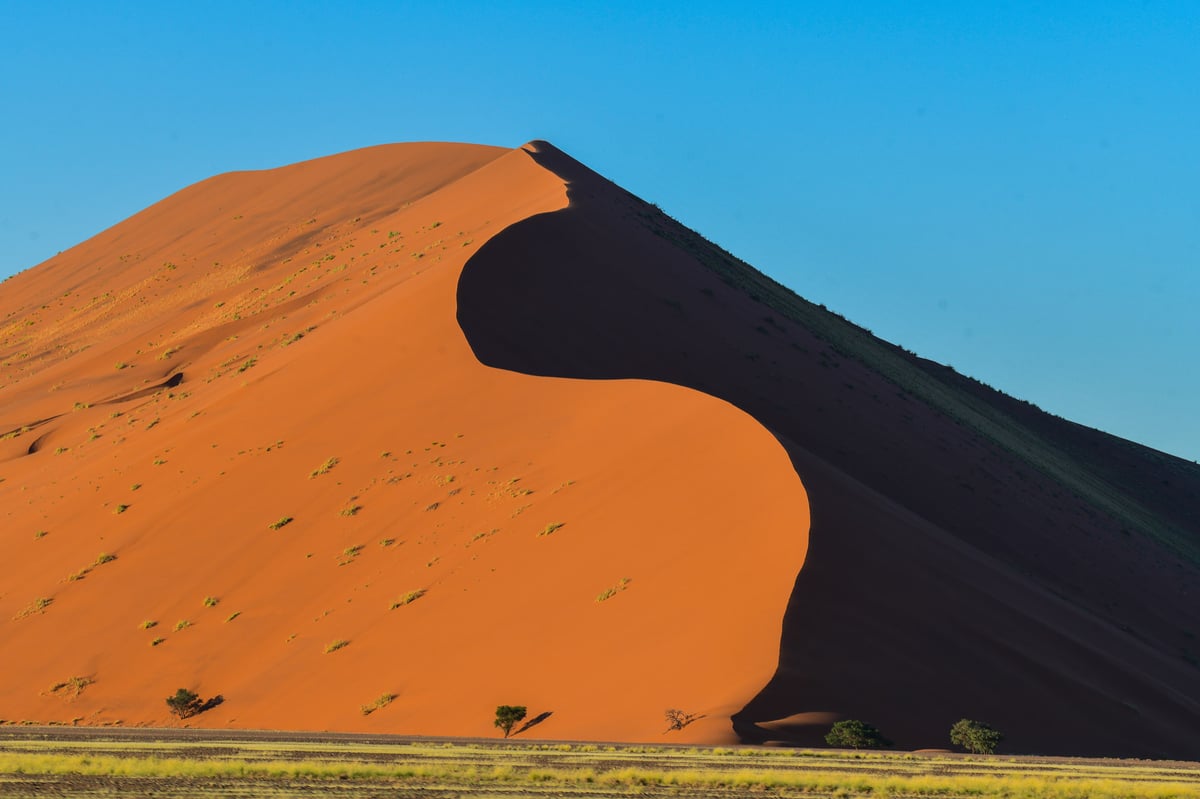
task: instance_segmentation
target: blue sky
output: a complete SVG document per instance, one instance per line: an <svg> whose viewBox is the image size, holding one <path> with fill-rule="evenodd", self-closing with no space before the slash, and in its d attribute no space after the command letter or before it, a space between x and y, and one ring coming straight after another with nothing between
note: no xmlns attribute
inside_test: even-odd
<svg viewBox="0 0 1200 799"><path fill-rule="evenodd" d="M184 186L220 171L269 167L382 142L449 139L512 146L543 137L799 292L889 339L1053 412L1192 460L1200 455L1200 30L1200 5L1193 2L896 3L355 3L348 9L317 3L44 3L1 0L0 13L0 277L33 266Z"/></svg>

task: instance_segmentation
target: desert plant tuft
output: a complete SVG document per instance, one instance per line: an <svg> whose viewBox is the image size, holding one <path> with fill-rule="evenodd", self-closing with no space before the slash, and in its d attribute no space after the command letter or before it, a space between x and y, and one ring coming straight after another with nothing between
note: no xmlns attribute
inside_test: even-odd
<svg viewBox="0 0 1200 799"><path fill-rule="evenodd" d="M375 699L372 703L361 705L360 708L362 715L366 716L386 706L396 699L396 694L390 693L385 693Z"/></svg>
<svg viewBox="0 0 1200 799"><path fill-rule="evenodd" d="M410 604L420 598L426 593L425 589L420 589L408 592L392 603L389 609L394 610Z"/></svg>
<svg viewBox="0 0 1200 799"><path fill-rule="evenodd" d="M827 744L834 747L859 749L863 748L870 749L883 748L891 744L874 726L858 720L844 720L835 723L825 738Z"/></svg>
<svg viewBox="0 0 1200 799"><path fill-rule="evenodd" d="M328 654L336 651L349 645L350 641L343 639L337 639L327 644L324 649L324 652Z"/></svg>
<svg viewBox="0 0 1200 799"><path fill-rule="evenodd" d="M206 596L203 601L203 606L211 608L216 606L220 602L219 598L211 596Z"/></svg>
<svg viewBox="0 0 1200 799"><path fill-rule="evenodd" d="M268 525L269 529L274 530L278 530L289 524L293 521L293 517L285 516L274 522Z"/></svg>
<svg viewBox="0 0 1200 799"><path fill-rule="evenodd" d="M955 723L950 730L950 737L952 744L961 746L970 752L978 754L994 754L998 745L1003 739L1002 733L989 725L985 723L964 718Z"/></svg>
<svg viewBox="0 0 1200 799"><path fill-rule="evenodd" d="M311 471L309 475L310 479L327 473L337 465L340 459L336 457L331 457L324 462L317 468Z"/></svg>
<svg viewBox="0 0 1200 799"><path fill-rule="evenodd" d="M80 695L84 690L88 686L95 682L93 678L76 676L68 679L68 680L56 683L50 687L48 692L53 695L60 695L64 696L69 695L76 697Z"/></svg>
<svg viewBox="0 0 1200 799"><path fill-rule="evenodd" d="M527 710L526 706L517 706L501 705L496 707L496 716L494 722L494 726L502 730L505 738L509 737L512 728L526 717Z"/></svg>
<svg viewBox="0 0 1200 799"><path fill-rule="evenodd" d="M199 713L203 704L198 694L185 688L179 688L176 693L165 700L172 714L181 719L186 719Z"/></svg>

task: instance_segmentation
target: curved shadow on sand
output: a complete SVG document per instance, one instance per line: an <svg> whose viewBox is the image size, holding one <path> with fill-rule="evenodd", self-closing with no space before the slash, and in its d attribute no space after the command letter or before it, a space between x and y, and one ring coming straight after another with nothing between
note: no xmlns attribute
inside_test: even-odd
<svg viewBox="0 0 1200 799"><path fill-rule="evenodd" d="M1083 560L1105 523L1043 479L1030 481L1028 463L994 445L772 308L803 302L713 245L547 144L533 143L529 155L568 184L568 208L522 220L486 242L464 267L458 287L458 323L483 364L532 375L587 379L639 378L682 385L727 401L755 418L781 442L804 484L810 508L809 546L783 617L777 670L767 685L733 719L735 733L750 742L772 739L819 746L833 716L869 719L901 746L943 745L948 725L966 713L998 725L1018 751L1177 757L1192 752L1182 743L1200 719L1200 676L1165 645L1153 649L1130 637L1129 626L1159 618L1153 585L1124 581L1127 557ZM1162 630L1187 621L1186 612L1162 623Z"/></svg>
<svg viewBox="0 0 1200 799"><path fill-rule="evenodd" d="M536 215L512 225L487 241L462 269L457 292L457 319L474 354L484 365L536 376L582 379L646 379L691 388L724 400L753 415L788 449L788 440L774 431L777 416L766 412L754 398L754 381L744 379L740 367L712 354L729 351L719 325L706 324L708 316L692 316L664 288L655 285L656 274L638 274L627 267L644 262L644 252L621 252L629 243L607 237L605 227L596 225L588 194L580 191L574 173L583 167L551 146L541 145L526 150L540 165L561 177L567 185L570 206L558 211ZM761 737L751 720L734 721L739 735L748 741ZM674 348L679 341L689 342L687 352ZM602 264L606 268L592 269L588 265Z"/></svg>

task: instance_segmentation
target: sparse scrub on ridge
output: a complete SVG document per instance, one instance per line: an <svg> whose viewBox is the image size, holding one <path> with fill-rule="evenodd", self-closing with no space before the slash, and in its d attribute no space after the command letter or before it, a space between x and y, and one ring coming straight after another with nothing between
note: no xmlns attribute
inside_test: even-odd
<svg viewBox="0 0 1200 799"><path fill-rule="evenodd" d="M606 589L598 595L595 600L598 603L604 602L619 593L625 590L631 582L631 578L622 578L617 584Z"/></svg>
<svg viewBox="0 0 1200 799"><path fill-rule="evenodd" d="M391 603L389 610L394 610L412 603L426 594L426 589L417 589L419 590L410 591Z"/></svg>
<svg viewBox="0 0 1200 799"><path fill-rule="evenodd" d="M309 477L311 479L327 473L335 467L340 461L340 459L336 457L330 457L317 468L310 472Z"/></svg>
<svg viewBox="0 0 1200 799"><path fill-rule="evenodd" d="M36 614L44 613L47 608L53 603L54 599L51 597L38 597L14 616L13 619L21 619Z"/></svg>
<svg viewBox="0 0 1200 799"><path fill-rule="evenodd" d="M376 711L385 707L395 700L397 695L392 693L385 693L378 697L372 702L368 704L361 705L360 710L363 716L367 716Z"/></svg>

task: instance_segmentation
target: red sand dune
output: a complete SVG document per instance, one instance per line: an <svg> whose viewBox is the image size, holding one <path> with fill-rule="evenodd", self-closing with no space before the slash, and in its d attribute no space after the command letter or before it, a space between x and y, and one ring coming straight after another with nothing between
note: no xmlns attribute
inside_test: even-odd
<svg viewBox="0 0 1200 799"><path fill-rule="evenodd" d="M487 735L496 704L524 704L540 723L524 735L554 738L818 742L834 718L866 718L903 747L945 747L950 724L964 716L988 720L1007 732L1010 751L1200 757L1200 602L1200 467L1055 418L891 346L787 291L543 142L515 150L439 143L372 148L265 172L222 175L189 188L0 287L0 648L0 719L170 724L163 698L182 685L226 700L188 724ZM663 734L667 707L705 715L681 733ZM396 699L366 716L360 709L386 693Z"/></svg>
<svg viewBox="0 0 1200 799"><path fill-rule="evenodd" d="M659 740L668 706L707 715L681 737L731 741L730 717L769 680L777 663L780 623L808 541L804 490L778 441L748 415L705 394L663 383L539 379L483 366L474 358L455 319L455 293L462 266L490 236L522 218L566 205L565 185L522 150L431 144L374 148L266 172L224 175L191 187L3 286L2 432L17 431L0 449L4 552L0 612L4 657L0 715L4 719L165 725L170 719L163 699L181 685L226 701L193 721L196 725L490 735L496 704L523 704L546 718L535 734L558 737ZM80 692L51 686L74 677L95 680ZM364 717L361 706L395 693L392 704Z"/></svg>

